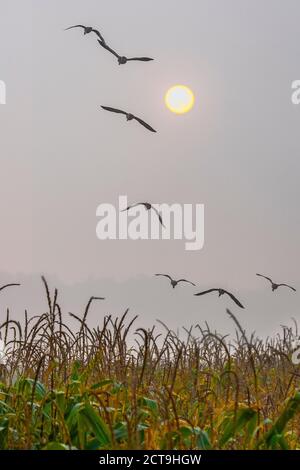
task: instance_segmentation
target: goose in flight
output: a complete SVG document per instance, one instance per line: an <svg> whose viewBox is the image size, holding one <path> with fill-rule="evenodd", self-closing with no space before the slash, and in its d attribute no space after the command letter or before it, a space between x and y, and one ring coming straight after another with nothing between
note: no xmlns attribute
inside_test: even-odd
<svg viewBox="0 0 300 470"><path fill-rule="evenodd" d="M137 117L131 113L128 113L124 111L114 108L105 106L101 106L102 108L103 109L107 111L125 115L126 116L126 120L129 121L135 120L138 122L147 129L152 132L156 132L156 130L151 127L151 126L141 119Z"/></svg>
<svg viewBox="0 0 300 470"><path fill-rule="evenodd" d="M296 289L293 287L284 283L282 283L278 284L273 282L272 279L266 276L257 273L256 275L260 277L264 278L270 282L271 284L272 291L274 291L278 289L278 288L282 286L282 287L286 287L296 292Z"/></svg>
<svg viewBox="0 0 300 470"><path fill-rule="evenodd" d="M161 216L157 209L151 204L147 202L141 202L137 203L127 207L127 208L122 210L121 212L129 211L131 209L140 205L144 206L147 211L151 210L152 209L157 215L159 219L160 223L164 228L165 226Z"/></svg>
<svg viewBox="0 0 300 470"><path fill-rule="evenodd" d="M146 62L154 60L153 58L145 57L135 57L129 58L125 56L121 56L115 51L105 43L106 42L100 39L98 42L102 47L111 53L117 58L119 66L120 65L126 64L129 61L141 61Z"/></svg>
<svg viewBox="0 0 300 470"><path fill-rule="evenodd" d="M214 288L207 290L193 295L197 296L201 296L212 292L217 292L219 293L219 297L225 294L226 294L241 308L245 308L237 298L231 293L223 289L219 288Z"/></svg>
<svg viewBox="0 0 300 470"><path fill-rule="evenodd" d="M0 288L0 292L5 289L9 287L15 286L19 286L22 284L16 283L9 283L11 284L7 284L1 287Z"/></svg>
<svg viewBox="0 0 300 470"><path fill-rule="evenodd" d="M78 24L79 25L74 25L69 27L64 30L66 31L75 28L81 28L83 29L83 33L84 35L89 34L93 32L94 33L98 36L101 43L105 44L105 41L103 37L100 32L92 27Z"/></svg>
<svg viewBox="0 0 300 470"><path fill-rule="evenodd" d="M169 279L172 287L174 288L181 282L189 283L190 285L195 286L196 286L195 284L190 281L186 280L187 279L182 279L176 280L174 279L170 276L166 274L155 274L155 276L161 276L165 277Z"/></svg>

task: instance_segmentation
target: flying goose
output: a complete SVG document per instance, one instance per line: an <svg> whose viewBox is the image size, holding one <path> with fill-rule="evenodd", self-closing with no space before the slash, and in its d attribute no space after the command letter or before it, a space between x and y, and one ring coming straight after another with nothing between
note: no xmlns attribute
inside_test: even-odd
<svg viewBox="0 0 300 470"><path fill-rule="evenodd" d="M214 288L207 290L193 295L197 296L201 296L207 294L211 292L215 292L215 291L219 293L219 297L225 294L226 294L241 308L245 308L237 298L231 293L223 289L219 288Z"/></svg>
<svg viewBox="0 0 300 470"><path fill-rule="evenodd" d="M144 206L147 211L148 211L152 209L157 215L162 226L165 227L161 216L157 209L151 204L147 202L141 202L137 203L127 207L127 208L122 210L121 212L127 211L131 209L140 205Z"/></svg>
<svg viewBox="0 0 300 470"><path fill-rule="evenodd" d="M75 28L83 28L84 31L83 32L84 35L88 34L92 32L96 34L99 38L102 44L105 44L105 41L103 37L98 30L94 29L93 27L81 25L79 24L77 25L71 26L65 29L65 31Z"/></svg>
<svg viewBox="0 0 300 470"><path fill-rule="evenodd" d="M296 289L293 287L289 285L282 283L278 284L273 282L272 279L266 276L257 273L256 275L263 278L267 279L271 284L272 291L274 291L278 289L278 288L282 286L287 287L295 292L296 292Z"/></svg>
<svg viewBox="0 0 300 470"><path fill-rule="evenodd" d="M185 279L174 280L170 275L166 274L162 274L158 273L160 274L155 274L155 276L161 276L165 277L169 279L172 287L174 288L181 282L183 282L188 283L194 286L196 286L195 284Z"/></svg>
<svg viewBox="0 0 300 470"><path fill-rule="evenodd" d="M141 61L145 62L154 60L153 58L145 57L135 57L129 58L125 56L121 56L115 51L105 43L106 42L100 39L98 42L102 47L111 53L117 58L119 66L120 65L126 64L129 61Z"/></svg>
<svg viewBox="0 0 300 470"><path fill-rule="evenodd" d="M137 117L131 113L128 113L124 111L114 108L105 106L101 106L102 108L103 109L107 111L125 115L126 116L126 120L129 121L135 120L138 122L147 129L152 132L156 132L156 130L151 127L151 126L141 119Z"/></svg>

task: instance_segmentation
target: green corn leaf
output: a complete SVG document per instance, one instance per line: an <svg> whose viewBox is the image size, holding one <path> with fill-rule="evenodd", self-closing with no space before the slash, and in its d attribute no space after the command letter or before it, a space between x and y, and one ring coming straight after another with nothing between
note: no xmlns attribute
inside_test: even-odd
<svg viewBox="0 0 300 470"><path fill-rule="evenodd" d="M91 430L96 438L99 442L102 447L109 445L111 442L109 431L106 425L95 411L91 405L85 404L80 410L80 415L84 418L87 428Z"/></svg>
<svg viewBox="0 0 300 470"><path fill-rule="evenodd" d="M221 425L221 428L223 428L222 434L219 440L219 446L222 447L227 443L229 439L233 438L238 432L245 428L251 420L252 420L256 413L253 409L249 408L241 409L237 412L236 418L233 416L227 416Z"/></svg>
<svg viewBox="0 0 300 470"><path fill-rule="evenodd" d="M91 390L96 390L101 388L107 385L109 385L113 383L114 382L110 379L106 379L104 380L103 380L91 386Z"/></svg>
<svg viewBox="0 0 300 470"><path fill-rule="evenodd" d="M198 449L208 450L212 448L211 444L210 439L206 431L203 430L197 427L194 429L194 433L196 436L196 445Z"/></svg>
<svg viewBox="0 0 300 470"><path fill-rule="evenodd" d="M159 410L158 409L158 405L156 401L152 399L150 399L146 397L141 397L143 398L140 398L138 403L140 407L146 408L150 410L152 413L153 414L157 414Z"/></svg>
<svg viewBox="0 0 300 470"><path fill-rule="evenodd" d="M293 398L290 398L286 405L286 406L282 413L276 421L272 428L270 429L265 438L265 440L267 447L272 447L272 443L274 442L274 436L278 435L282 435L285 428L289 421L294 417L296 413L300 411L300 392L297 392Z"/></svg>
<svg viewBox="0 0 300 470"><path fill-rule="evenodd" d="M119 441L124 440L128 438L128 434L127 423L125 422L119 422L115 425L114 430L114 435L116 439L117 440Z"/></svg>

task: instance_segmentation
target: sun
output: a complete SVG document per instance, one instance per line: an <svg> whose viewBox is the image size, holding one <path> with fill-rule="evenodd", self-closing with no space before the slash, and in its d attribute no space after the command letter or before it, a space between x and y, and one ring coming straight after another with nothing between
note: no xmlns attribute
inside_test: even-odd
<svg viewBox="0 0 300 470"><path fill-rule="evenodd" d="M188 112L192 109L194 105L195 99L194 95L191 89L184 85L175 85L168 90L165 95L165 103L168 109L173 112L177 114L183 114Z"/></svg>

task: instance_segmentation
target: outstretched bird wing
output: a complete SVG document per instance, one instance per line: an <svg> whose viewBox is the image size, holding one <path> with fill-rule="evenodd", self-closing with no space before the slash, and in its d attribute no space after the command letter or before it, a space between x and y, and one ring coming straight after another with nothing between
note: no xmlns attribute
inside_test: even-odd
<svg viewBox="0 0 300 470"><path fill-rule="evenodd" d="M103 37L99 31L95 29L92 29L92 32L96 34L99 38L101 42L105 44L105 41Z"/></svg>
<svg viewBox="0 0 300 470"><path fill-rule="evenodd" d="M81 28L85 29L86 27L84 25L78 24L79 25L74 25L69 27L65 29L65 31L68 30L75 28Z"/></svg>
<svg viewBox="0 0 300 470"><path fill-rule="evenodd" d="M120 58L119 54L107 45L104 40L98 40L98 43L105 49L111 53L116 57L119 59Z"/></svg>
<svg viewBox="0 0 300 470"><path fill-rule="evenodd" d="M153 58L145 57L135 57L131 58L127 58L127 61L143 61L145 62L154 60Z"/></svg>
<svg viewBox="0 0 300 470"><path fill-rule="evenodd" d="M165 226L163 222L162 217L161 215L155 207L151 206L152 210L154 210L154 211L157 215L162 226L165 228Z"/></svg>
<svg viewBox="0 0 300 470"><path fill-rule="evenodd" d="M121 114L126 115L128 114L126 112L119 109L114 108L110 107L104 106L101 105L101 108L107 111L108 111Z"/></svg>
<svg viewBox="0 0 300 470"><path fill-rule="evenodd" d="M282 283L277 285L279 286L277 287L283 286L287 287L294 291L295 293L296 291L297 290L293 287L289 285Z"/></svg>
<svg viewBox="0 0 300 470"><path fill-rule="evenodd" d="M197 296L201 296L206 294L209 293L220 290L216 288L212 288L212 289L207 290L193 295Z"/></svg>
<svg viewBox="0 0 300 470"><path fill-rule="evenodd" d="M159 276L166 277L171 281L173 280L170 275L166 274L155 274L155 276Z"/></svg>
<svg viewBox="0 0 300 470"><path fill-rule="evenodd" d="M22 284L16 283L11 283L6 285L5 285L1 287L0 286L0 291L1 291L9 287L15 286L19 286Z"/></svg>
<svg viewBox="0 0 300 470"><path fill-rule="evenodd" d="M180 279L176 282L178 283L183 282L188 283L194 286L196 286L194 283L185 279Z"/></svg>
<svg viewBox="0 0 300 470"><path fill-rule="evenodd" d="M140 205L144 205L145 207L145 203L138 203L131 205L127 207L128 208L122 210L121 212L127 211L131 209L132 208L136 207Z"/></svg>
<svg viewBox="0 0 300 470"><path fill-rule="evenodd" d="M256 275L263 278L267 279L272 285L273 283L272 279L268 277L257 273Z"/></svg>
<svg viewBox="0 0 300 470"><path fill-rule="evenodd" d="M144 121L141 119L135 116L134 117L135 121L136 120L143 126L150 131L156 133L154 132L158 132L157 131Z"/></svg>
<svg viewBox="0 0 300 470"><path fill-rule="evenodd" d="M244 309L245 308L237 298L231 293L227 291L224 291L227 295L231 297L231 298L239 307Z"/></svg>

